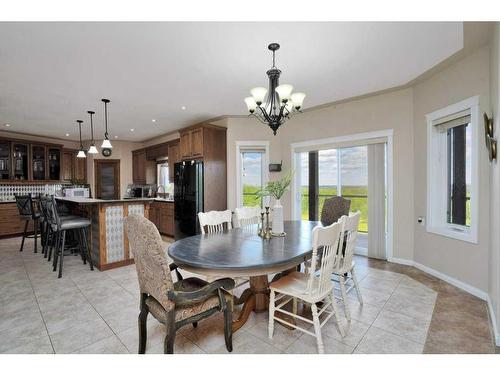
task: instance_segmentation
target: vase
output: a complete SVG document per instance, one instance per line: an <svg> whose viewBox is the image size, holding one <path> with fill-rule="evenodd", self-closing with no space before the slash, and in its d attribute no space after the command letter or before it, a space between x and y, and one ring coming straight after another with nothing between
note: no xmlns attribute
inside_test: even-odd
<svg viewBox="0 0 500 375"><path fill-rule="evenodd" d="M284 233L283 211L283 207L279 199L276 199L275 204L273 208L272 231L274 234L278 234L280 235Z"/></svg>

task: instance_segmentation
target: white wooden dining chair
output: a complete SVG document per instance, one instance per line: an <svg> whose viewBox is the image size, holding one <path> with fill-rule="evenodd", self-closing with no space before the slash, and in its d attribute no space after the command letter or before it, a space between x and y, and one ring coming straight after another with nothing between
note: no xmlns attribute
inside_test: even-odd
<svg viewBox="0 0 500 375"><path fill-rule="evenodd" d="M306 273L296 271L286 275L270 284L269 327L269 339L272 340L274 329L274 320L295 328L305 333L316 337L319 354L325 353L321 334L321 327L334 315L338 328L342 337L344 337L344 331L340 323L339 312L336 300L333 293L334 287L331 277L333 270L337 268L339 258L337 254L339 242L343 228L343 223L335 223L327 227L315 227L312 232L313 241L312 246L313 252L310 266L315 268ZM276 311L313 325L315 333L293 324L275 315ZM297 303L298 299L311 306L312 320L306 318L297 314ZM292 313L282 308L292 300L293 306ZM324 302L320 307L316 306L317 302ZM325 313L325 318L320 322L321 315Z"/></svg>
<svg viewBox="0 0 500 375"><path fill-rule="evenodd" d="M333 271L334 276L333 280L339 282L342 301L343 301L345 315L348 321L351 322L350 310L349 310L347 294L353 287L356 289L358 301L362 306L363 302L362 297L355 271L355 263L353 259L354 251L356 244L357 237L360 218L360 210L355 213L352 213L348 216L343 216L339 219L339 223L342 223L344 228L344 235L343 241L340 241L338 255L339 255L339 259Z"/></svg>
<svg viewBox="0 0 500 375"><path fill-rule="evenodd" d="M231 210L227 210L223 211L210 211L205 213L201 212L198 215L200 225L201 233L206 234L218 233L224 231L225 229L229 230L233 229L232 228L231 220L232 216Z"/></svg>
<svg viewBox="0 0 500 375"><path fill-rule="evenodd" d="M235 226L241 227L245 227L250 225L259 224L260 220L261 208L257 207L242 207L235 209Z"/></svg>

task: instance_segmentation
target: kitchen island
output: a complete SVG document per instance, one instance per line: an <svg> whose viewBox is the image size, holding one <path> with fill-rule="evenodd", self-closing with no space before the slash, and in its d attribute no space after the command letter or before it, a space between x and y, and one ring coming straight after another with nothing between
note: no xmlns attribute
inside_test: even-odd
<svg viewBox="0 0 500 375"><path fill-rule="evenodd" d="M134 262L132 253L129 248L128 239L124 227L123 219L130 214L139 214L149 219L149 208L154 199L144 198L123 199L115 200L107 200L76 197L56 197L58 203L65 205L73 212L88 217L92 222L90 234L90 244L92 259L96 267L101 271L131 264Z"/></svg>

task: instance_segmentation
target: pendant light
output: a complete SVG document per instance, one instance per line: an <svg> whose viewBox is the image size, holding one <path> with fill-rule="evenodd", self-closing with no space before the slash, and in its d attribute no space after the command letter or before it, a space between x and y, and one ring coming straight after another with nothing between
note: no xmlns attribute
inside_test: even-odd
<svg viewBox="0 0 500 375"><path fill-rule="evenodd" d="M80 149L77 155L77 158L86 158L86 155L84 150L83 147L81 133L81 127L83 122L84 121L80 120L75 121L78 123L79 127L80 145Z"/></svg>
<svg viewBox="0 0 500 375"><path fill-rule="evenodd" d="M104 133L105 138L102 143L101 147L104 149L111 149L112 147L111 143L109 140L108 136L107 119L107 104L111 101L108 99L102 99L103 104L104 102L105 110L105 135Z"/></svg>
<svg viewBox="0 0 500 375"><path fill-rule="evenodd" d="M93 111L88 111L88 112L90 116L91 136L91 145L88 151L88 154L98 154L98 151L95 145L94 137L93 132L93 115L96 113Z"/></svg>

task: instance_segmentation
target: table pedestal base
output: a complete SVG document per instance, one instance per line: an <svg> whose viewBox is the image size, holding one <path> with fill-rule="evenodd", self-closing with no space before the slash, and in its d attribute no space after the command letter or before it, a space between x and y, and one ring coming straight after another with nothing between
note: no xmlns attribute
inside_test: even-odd
<svg viewBox="0 0 500 375"><path fill-rule="evenodd" d="M233 333L242 327L246 322L251 312L260 313L268 311L269 305L269 296L270 292L268 278L266 274L261 276L254 276L250 277L250 288L246 289L239 298L235 299L234 304L239 305L244 304L240 313L237 319L233 321L232 326ZM294 324L294 319L288 315L276 312L276 316L286 321L290 321L290 323ZM287 325L282 325L289 329L295 329Z"/></svg>

